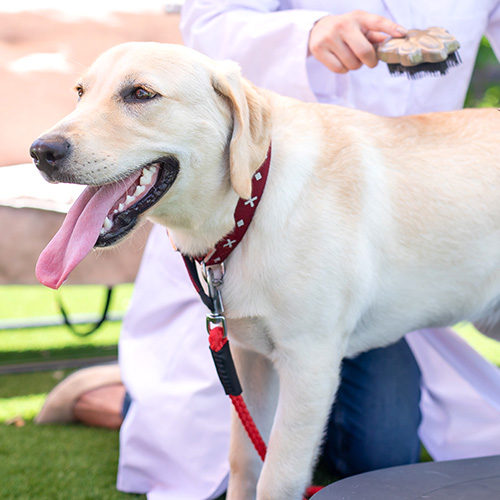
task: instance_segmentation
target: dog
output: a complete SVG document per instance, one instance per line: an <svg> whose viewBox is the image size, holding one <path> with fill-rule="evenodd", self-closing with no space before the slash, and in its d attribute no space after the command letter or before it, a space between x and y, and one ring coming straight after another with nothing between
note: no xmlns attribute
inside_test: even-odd
<svg viewBox="0 0 500 500"><path fill-rule="evenodd" d="M229 499L299 500L310 479L338 383L342 358L394 342L415 329L451 325L462 320L497 320L500 300L500 115L496 109L467 110L390 118L330 105L305 103L258 88L242 77L237 63L211 59L184 46L149 43L121 44L100 56L76 86L79 102L75 110L34 142L30 153L47 181L89 185L37 265L39 280L56 289L93 246L104 247L122 240L144 217L166 226L175 245L187 256L206 256L235 225L234 212L239 200L252 200L252 177L271 154L266 186L245 236L227 259L221 290L233 353L247 403L269 447L263 466L236 418L231 429Z"/></svg>

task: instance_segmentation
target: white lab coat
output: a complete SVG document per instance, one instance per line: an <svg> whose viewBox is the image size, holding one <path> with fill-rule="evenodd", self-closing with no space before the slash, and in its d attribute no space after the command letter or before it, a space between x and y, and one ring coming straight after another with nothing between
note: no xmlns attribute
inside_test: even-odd
<svg viewBox="0 0 500 500"><path fill-rule="evenodd" d="M331 1L325 0L225 0L186 0L183 11L182 30L186 44L217 59L234 59L240 63L244 75L260 86L307 101L329 102L390 116L462 108L481 36L486 33L496 53L500 53L500 3L496 0L420 0L416 1L388 0ZM204 325L205 309L196 296L178 255L172 251L164 229L156 227L148 244L136 285L132 306L125 321L120 342L120 362L123 379L134 401L122 427L118 488L124 491L148 492L148 500L199 500L217 497L228 473L227 461L229 405L219 385L208 350ZM460 458L500 453L500 399L492 388L500 387L500 372L478 355L450 329L415 332L406 336L423 372L423 384L421 437L434 459ZM391 77L383 62L373 69L365 67L342 75L333 74L307 54L308 35L315 22L328 13L342 14L355 8L386 16L407 28L441 26L449 30L461 43L460 53L463 63L444 77L429 77L413 81ZM457 405L476 409L465 414L449 409Z"/></svg>

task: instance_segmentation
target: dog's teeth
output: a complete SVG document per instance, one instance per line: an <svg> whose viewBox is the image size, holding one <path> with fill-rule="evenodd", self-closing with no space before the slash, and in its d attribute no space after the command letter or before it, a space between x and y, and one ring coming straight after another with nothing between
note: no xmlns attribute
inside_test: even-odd
<svg viewBox="0 0 500 500"><path fill-rule="evenodd" d="M148 169L144 169L143 172L143 173L140 179L140 185L143 186L144 186L150 183L153 175Z"/></svg>
<svg viewBox="0 0 500 500"><path fill-rule="evenodd" d="M107 217L106 217L103 224L104 229L109 230L110 230L113 224L111 220Z"/></svg>
<svg viewBox="0 0 500 500"><path fill-rule="evenodd" d="M157 171L157 167L153 165L146 167L142 170L142 175L139 182L140 185L143 186L150 184L153 176L156 172Z"/></svg>
<svg viewBox="0 0 500 500"><path fill-rule="evenodd" d="M146 189L146 187L144 186L137 186L136 190L135 191L134 196L136 197L142 194Z"/></svg>
<svg viewBox="0 0 500 500"><path fill-rule="evenodd" d="M125 203L127 205L132 204L135 200L135 196L133 196L127 195L127 197Z"/></svg>
<svg viewBox="0 0 500 500"><path fill-rule="evenodd" d="M114 212L122 212L124 210L125 206L123 203L120 203L117 210Z"/></svg>

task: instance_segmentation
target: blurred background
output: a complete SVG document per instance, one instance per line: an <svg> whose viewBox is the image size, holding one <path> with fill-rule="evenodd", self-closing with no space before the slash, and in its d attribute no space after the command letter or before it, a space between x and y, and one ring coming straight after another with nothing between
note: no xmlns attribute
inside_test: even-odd
<svg viewBox="0 0 500 500"><path fill-rule="evenodd" d="M465 107L498 107L500 103L500 67L496 58L487 39L483 37L477 58L474 72L465 103Z"/></svg>
<svg viewBox="0 0 500 500"><path fill-rule="evenodd" d="M182 43L178 27L180 2L163 2L150 0L89 2L20 0L14 3L0 2L0 229L2 236L0 240L0 498L29 500L146 498L117 492L115 488L118 453L118 432L76 425L34 425L33 418L39 411L49 391L63 378L79 367L116 361L121 318L129 303L134 279L148 230L144 227L133 240L111 252L94 252L61 290L56 292L37 284L34 269L38 255L59 227L66 211L79 192L80 188L47 185L31 163L29 148L34 139L76 107L76 97L73 87L79 77L99 54L114 45L131 40ZM86 335L102 317L108 297L110 301L104 324L90 335ZM67 312L74 331L64 325L61 304Z"/></svg>

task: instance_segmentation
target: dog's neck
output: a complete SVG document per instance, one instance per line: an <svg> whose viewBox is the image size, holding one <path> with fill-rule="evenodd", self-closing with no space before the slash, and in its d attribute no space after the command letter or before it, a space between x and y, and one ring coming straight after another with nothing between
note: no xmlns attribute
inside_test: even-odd
<svg viewBox="0 0 500 500"><path fill-rule="evenodd" d="M219 289L225 272L224 267L225 260L240 243L249 227L263 194L267 180L271 159L271 145L270 143L267 155L263 163L252 177L252 196L246 200L240 197L234 212L234 228L215 244L214 248L205 255L192 257L181 252L189 275L196 290L205 304L218 319L223 312L222 300ZM218 277L219 285L212 286L213 281L207 277L213 270L209 266L218 266L220 273ZM208 295L202 286L195 260L202 265L202 270L208 285ZM171 240L175 250L175 244Z"/></svg>
<svg viewBox="0 0 500 500"><path fill-rule="evenodd" d="M177 251L190 258L194 258L200 262L210 260L210 266L217 259L219 252L214 253L218 247L224 248L224 259L228 256L230 251L238 245L229 242L236 240L233 233L237 233L237 239L238 243L247 230L264 189L271 160L271 146L270 144L267 157L252 177L252 196L248 199L239 198L229 184L220 192L216 195L218 199L203 206L212 208L211 212L206 212L200 216L199 211L194 218L189 212L189 207L185 213L174 214L169 210L149 215L150 220L166 227L172 244Z"/></svg>

